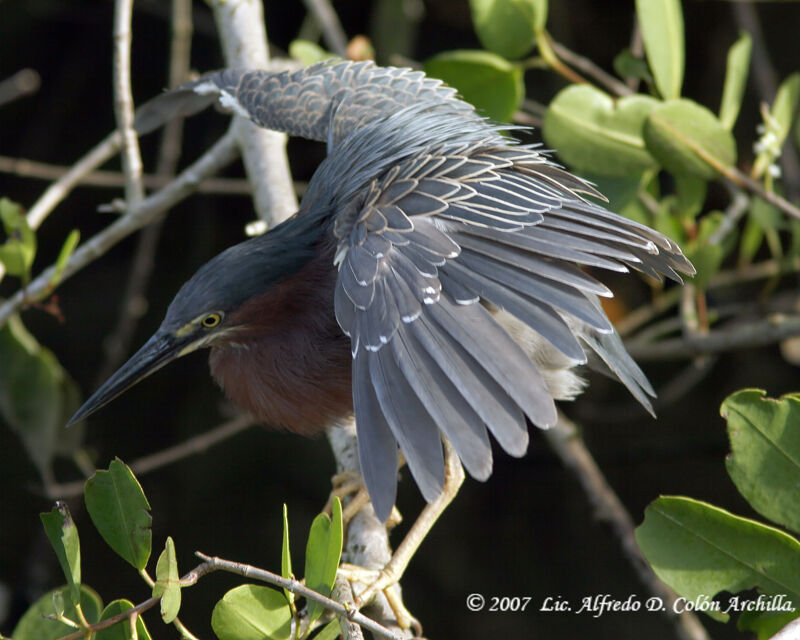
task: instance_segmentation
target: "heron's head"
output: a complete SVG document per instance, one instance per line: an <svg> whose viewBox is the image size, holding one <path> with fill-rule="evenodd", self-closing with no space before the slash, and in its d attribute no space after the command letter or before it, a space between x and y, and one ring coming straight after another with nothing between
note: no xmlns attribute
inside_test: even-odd
<svg viewBox="0 0 800 640"><path fill-rule="evenodd" d="M141 348L90 397L70 420L68 425L87 417L146 377L177 358L204 347L213 346L232 339L238 333L252 328L257 319L253 317L256 310L268 308L275 287L300 270L314 254L313 238L307 234L292 233L294 224L290 221L263 235L229 248L201 267L181 288L171 303L159 328Z"/></svg>

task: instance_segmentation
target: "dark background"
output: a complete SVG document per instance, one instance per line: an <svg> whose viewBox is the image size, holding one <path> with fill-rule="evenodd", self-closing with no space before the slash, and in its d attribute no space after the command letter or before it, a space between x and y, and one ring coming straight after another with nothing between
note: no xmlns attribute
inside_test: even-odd
<svg viewBox="0 0 800 640"><path fill-rule="evenodd" d="M497 451L494 474L485 485L470 479L416 556L403 581L406 602L431 638L540 637L672 638L669 622L654 614L605 614L602 618L538 612L545 596L561 596L576 604L584 597L607 593L618 599L647 596L607 526L598 523L581 490L535 431L527 457L517 461ZM278 570L280 560L281 503L288 503L296 566L300 567L308 525L325 501L334 467L326 442L254 428L208 452L140 478L153 508L154 547L160 549L167 535L175 538L182 572L194 565L194 550ZM726 475L723 459L729 448L718 406L731 391L756 385L774 396L799 389L797 373L773 347L724 355L704 382L650 420L620 386L594 377L588 394L563 410L580 421L588 446L638 524L648 503L661 494L681 494L707 500L739 514L753 515ZM29 66L42 76L41 90L0 109L0 154L69 166L113 128L111 80L111 2L32 0L0 4L0 79ZM215 426L231 411L207 374L204 353L182 359L130 391L90 420L85 443L97 466L106 467L115 455L128 462ZM12 591L11 610L0 612L0 632L7 634L29 603L64 580L42 532L37 514L52 507L37 489L37 475L15 435L0 424L0 581ZM25 324L58 358L88 395L103 361L102 340L114 323L136 238L129 238L59 288L64 323L36 309L24 313ZM176 290L202 262L243 237L243 225L253 218L247 197L193 196L170 212L156 258L156 273L134 346L140 345L157 325ZM722 86L726 51L738 35L728 2L686 2L687 64L684 94L716 111ZM614 55L629 43L633 2L552 1L548 26L555 38L610 70ZM137 2L134 21L133 88L138 103L165 87L169 31L167 2ZM147 587L97 536L78 500L70 502L81 535L84 579L107 601L124 596L140 602L150 596ZM85 240L112 220L95 209L122 192L79 187L49 218L40 232L36 272L52 262L68 230L79 227ZM412 56L419 60L445 49L479 47L471 27L466 1L428 1ZM792 3L757 3L778 77L796 70L800 6ZM209 623L212 604L239 580L219 573L184 592L183 620L197 635L212 637ZM267 7L267 29L273 45L284 50L296 35L305 12L302 2L273 1ZM192 67L203 71L223 66L208 8L197 2ZM225 130L227 120L210 112L188 122L183 163L193 160ZM469 593L534 597L525 613L469 613L464 600ZM736 131L742 165L749 162L759 107L752 81ZM349 36L370 32L371 1L343 0L335 4ZM47 186L42 181L0 174L0 194L29 207ZM319 146L293 140L289 150L296 179L308 179L323 155ZM552 73L530 70L526 76L529 97L546 104L564 83ZM397 503L408 524L424 504L405 472ZM648 364L644 367L657 389L678 372L682 364ZM704 620L715 638L736 637L735 627ZM153 137L142 144L147 170L153 170L157 140ZM79 478L72 464L63 461L56 466L60 482ZM156 637L172 637L151 612L146 618ZM9 295L17 285L8 277L0 286L0 295ZM398 543L407 523L392 536ZM238 164L228 175L241 175Z"/></svg>

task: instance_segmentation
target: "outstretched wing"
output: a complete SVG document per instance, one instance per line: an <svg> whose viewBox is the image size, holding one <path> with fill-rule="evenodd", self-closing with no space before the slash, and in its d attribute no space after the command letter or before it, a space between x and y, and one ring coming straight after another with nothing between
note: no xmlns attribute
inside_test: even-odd
<svg viewBox="0 0 800 640"><path fill-rule="evenodd" d="M598 354L645 406L652 391L643 374L626 353L595 297L611 295L609 289L579 269L580 264L621 271L632 269L679 279L678 273L694 272L675 244L657 232L579 199L572 190L589 187L529 149L518 147L490 147L471 152L466 148L422 155L400 164L371 184L358 211L337 217L339 275L335 298L337 320L351 339L354 360L353 389L362 471L379 518L387 517L395 498L397 444L402 450L412 474L427 501L441 493L444 472L440 432L450 440L470 475L483 480L491 473L492 459L489 432L509 454L521 456L528 445L525 415L540 428L554 425L557 412L541 372L480 301L502 308L516 316L575 364L586 362L585 345Z"/></svg>
<svg viewBox="0 0 800 640"><path fill-rule="evenodd" d="M159 96L144 104L136 113L135 127L140 134L150 133L173 117L192 115L217 102L263 127L296 136L336 144L363 124L377 117L391 114L409 105L423 103L434 110L439 106L459 113L468 120L480 120L472 106L456 98L455 90L419 71L404 68L380 67L371 62L329 62L316 64L295 72L273 72L261 70L227 69L210 73Z"/></svg>

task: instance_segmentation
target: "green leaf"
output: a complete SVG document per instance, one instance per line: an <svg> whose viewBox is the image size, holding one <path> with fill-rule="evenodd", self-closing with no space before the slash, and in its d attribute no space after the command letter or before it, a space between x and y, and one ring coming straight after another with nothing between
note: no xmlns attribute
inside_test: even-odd
<svg viewBox="0 0 800 640"><path fill-rule="evenodd" d="M644 140L648 150L666 169L674 174L689 174L705 179L713 179L718 173L715 167L725 168L733 166L736 161L736 144L731 134L708 109L690 100L682 99L668 101L652 109L645 120L644 133Z"/></svg>
<svg viewBox="0 0 800 640"><path fill-rule="evenodd" d="M800 394L787 395L777 400L765 397L765 391L754 389L740 391L728 397L721 406L721 414L727 421L732 453L726 459L726 466L731 479L756 512L796 532L800 532Z"/></svg>
<svg viewBox="0 0 800 640"><path fill-rule="evenodd" d="M23 615L12 632L12 639L17 640L55 640L75 631L75 628L61 622L43 617L59 614L54 604L54 599L63 602L63 596L69 592L70 586L63 586L45 594L36 601ZM81 610L85 618L90 624L98 620L102 606L102 602L98 594L86 585L81 585L80 590L80 600ZM79 618L74 605L70 603L64 608L63 616L76 622Z"/></svg>
<svg viewBox="0 0 800 640"><path fill-rule="evenodd" d="M486 51L464 50L443 52L427 60L424 64L424 69L427 75L441 79L456 89L464 99L472 104L484 115L498 122L508 122L512 119L524 96L523 72L521 68L496 55Z"/></svg>
<svg viewBox="0 0 800 640"><path fill-rule="evenodd" d="M0 261L5 267L9 274L28 280L31 266L36 252L36 237L29 225L21 207L6 198L0 198L0 218L8 238L0 247Z"/></svg>
<svg viewBox="0 0 800 640"><path fill-rule="evenodd" d="M621 51L613 60L613 67L616 73L623 79L630 79L643 80L648 82L652 82L652 77L646 63L640 58L632 54L630 50L626 48Z"/></svg>
<svg viewBox="0 0 800 640"><path fill-rule="evenodd" d="M686 256L695 267L696 273L693 279L693 283L698 290L703 291L707 288L710 279L718 272L724 258L723 249L720 245L714 244L703 244L686 251Z"/></svg>
<svg viewBox="0 0 800 640"><path fill-rule="evenodd" d="M43 524L48 538L56 553L59 563L66 578L73 604L79 603L81 595L80 591L81 577L80 544L77 529L71 517L67 504L61 501L57 501L53 509L47 513L40 513L40 518Z"/></svg>
<svg viewBox="0 0 800 640"><path fill-rule="evenodd" d="M558 151L559 156L575 170L591 172L607 176L623 176L641 172L655 166L656 162L646 149L642 135L642 128L649 112L659 104L654 98L637 95L624 97L615 101L608 95L590 85L582 84L568 87L560 92L550 104L543 121L543 135L547 144Z"/></svg>
<svg viewBox="0 0 800 640"><path fill-rule="evenodd" d="M307 66L329 59L337 59L340 57L335 54L326 50L315 43L310 41L300 39L296 39L290 42L288 51L291 58L298 60Z"/></svg>
<svg viewBox="0 0 800 640"><path fill-rule="evenodd" d="M774 636L790 622L798 616L798 612L776 614L770 612L746 611L742 613L737 621L737 628L741 631L752 631L756 633L758 640L769 640Z"/></svg>
<svg viewBox="0 0 800 640"><path fill-rule="evenodd" d="M0 332L0 414L9 427L20 437L27 453L42 475L46 475L56 452L70 452L79 446L83 433L81 428L69 433L63 427L70 414L76 409L77 388L51 351L42 347L26 329L18 316L11 316Z"/></svg>
<svg viewBox="0 0 800 640"><path fill-rule="evenodd" d="M341 555L343 535L340 500L335 498L332 505L332 519L325 514L319 514L312 523L306 548L305 581L307 587L325 596L329 596L334 584ZM323 613L324 609L320 604L312 601L308 603L308 611L309 619L312 623Z"/></svg>
<svg viewBox="0 0 800 640"><path fill-rule="evenodd" d="M683 218L692 220L701 212L706 199L707 189L707 181L691 175L681 174L675 175L677 199L676 208L677 214Z"/></svg>
<svg viewBox="0 0 800 640"><path fill-rule="evenodd" d="M522 57L532 49L537 35L544 27L547 18L548 0L470 0L470 5L473 23L480 41L484 48L506 58L515 59Z"/></svg>
<svg viewBox="0 0 800 640"><path fill-rule="evenodd" d="M157 561L156 574L156 582L153 587L152 597L161 597L161 615L165 623L171 623L178 615L181 602L181 590L175 548L172 538L168 536L165 547Z"/></svg>
<svg viewBox="0 0 800 640"><path fill-rule="evenodd" d="M281 568L281 574L283 578L290 579L294 579L292 568L289 538L289 528L287 507L285 503L283 505L283 534L282 545ZM284 589L284 593L287 599L290 604L294 603L295 593Z"/></svg>
<svg viewBox="0 0 800 640"><path fill-rule="evenodd" d="M764 239L764 231L754 219L752 215L748 215L742 234L741 240L739 246L739 250L738 265L743 265L750 264L763 243Z"/></svg>
<svg viewBox="0 0 800 640"><path fill-rule="evenodd" d="M145 568L150 557L152 533L151 528L152 518L148 512L150 506L139 483L128 466L117 458L110 463L109 470L99 470L86 482L84 492L87 509L96 528L108 545L118 554L136 569L140 571Z"/></svg>
<svg viewBox="0 0 800 640"><path fill-rule="evenodd" d="M334 618L316 635L314 636L314 640L335 640L341 636L341 626L338 619Z"/></svg>
<svg viewBox="0 0 800 640"><path fill-rule="evenodd" d="M731 47L728 52L726 73L719 113L719 120L725 129L732 130L740 110L748 76L752 45L752 38L748 33L743 31L737 41Z"/></svg>
<svg viewBox="0 0 800 640"><path fill-rule="evenodd" d="M133 636L128 620L125 620L111 627L98 631L94 636L94 640L132 640ZM99 621L107 620L125 612L135 607L129 600L120 599L110 602L103 611ZM141 616L137 616L136 629L138 640L151 640L151 637Z"/></svg>
<svg viewBox="0 0 800 640"><path fill-rule="evenodd" d="M666 99L676 99L680 97L684 71L684 25L680 0L636 0L636 8L648 61L653 74L656 86L661 96Z"/></svg>
<svg viewBox="0 0 800 640"><path fill-rule="evenodd" d="M777 207L759 197L755 196L751 199L748 212L753 222L759 226L763 231L776 230L784 230L787 226L785 216Z"/></svg>
<svg viewBox="0 0 800 640"><path fill-rule="evenodd" d="M800 557L800 542L779 530L733 514L712 505L688 498L664 496L647 506L644 522L635 531L638 544L657 576L681 596L692 602L711 598L723 590L735 594L741 591L756 588L766 595L783 596L795 603L800 601L800 573L796 570ZM724 621L730 618L724 611L705 611L713 618Z"/></svg>
<svg viewBox="0 0 800 640"><path fill-rule="evenodd" d="M291 634L292 614L283 595L278 591L267 587L255 585L242 585L229 591L225 595L215 606L212 614L211 625L219 640L288 640Z"/></svg>
<svg viewBox="0 0 800 640"><path fill-rule="evenodd" d="M50 279L49 286L54 288L60 283L63 272L70 257L79 243L80 237L80 231L74 228L68 235L63 244L56 261L53 274Z"/></svg>

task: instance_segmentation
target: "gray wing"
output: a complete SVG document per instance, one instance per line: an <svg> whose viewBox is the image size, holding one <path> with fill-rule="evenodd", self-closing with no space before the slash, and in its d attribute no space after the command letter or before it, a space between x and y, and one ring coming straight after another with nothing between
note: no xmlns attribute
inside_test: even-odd
<svg viewBox="0 0 800 640"><path fill-rule="evenodd" d="M646 407L653 389L622 345L596 299L611 294L605 286L580 270L579 264L621 271L630 269L675 278L694 270L673 242L654 231L578 198L572 189L589 187L527 148L490 147L471 153L465 149L422 155L402 163L369 186L359 209L337 215L335 233L339 242L336 317L352 341L354 404L359 430L362 471L378 516L387 517L395 498L397 443L424 497L430 501L440 493L444 476L440 432L452 443L468 472L480 480L489 476L492 464L489 432L510 455L523 455L528 443L525 415L540 428L556 423L556 406L536 365L506 333L480 301L505 309L528 325L576 364L586 362L585 347L596 353Z"/></svg>
<svg viewBox="0 0 800 640"><path fill-rule="evenodd" d="M324 62L293 72L278 73L261 70L228 69L210 73L155 98L142 106L136 113L135 127L140 134L151 132L173 117L193 115L216 101L263 127L310 139L336 144L364 123L376 117L395 112L409 105L423 103L435 111L438 106L461 113L465 119L480 121L472 106L456 98L455 91L421 72L403 68L379 67L370 62L346 62Z"/></svg>

